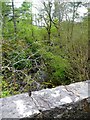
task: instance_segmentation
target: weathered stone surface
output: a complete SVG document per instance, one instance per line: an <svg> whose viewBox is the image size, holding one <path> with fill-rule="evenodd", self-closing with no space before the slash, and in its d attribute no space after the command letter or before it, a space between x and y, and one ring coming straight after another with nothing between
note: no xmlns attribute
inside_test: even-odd
<svg viewBox="0 0 90 120"><path fill-rule="evenodd" d="M0 99L0 118L37 118L43 118L41 119L48 118L58 118L62 120L65 119L67 120L68 119L70 120L75 119L75 120L79 118L83 120L89 118L90 110L90 80L86 80L88 81L74 83L69 85L63 86L59 86L55 88L49 89L45 89L38 91L33 91L31 97L28 96L28 93L25 93L9 97L3 98Z"/></svg>

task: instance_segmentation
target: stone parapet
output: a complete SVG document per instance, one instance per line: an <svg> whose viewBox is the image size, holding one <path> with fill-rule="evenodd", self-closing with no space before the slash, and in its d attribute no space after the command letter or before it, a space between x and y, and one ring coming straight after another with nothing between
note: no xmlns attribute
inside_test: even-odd
<svg viewBox="0 0 90 120"><path fill-rule="evenodd" d="M56 118L61 120L65 120L69 119L70 120L74 119L75 120L79 119L83 120L87 120L90 116L89 117L90 111L90 80L86 80L88 81L79 82L64 86L60 86L50 89L43 89L39 91L33 91L30 96L26 93L15 95L10 97L2 98L0 100L0 116L1 120L2 118L6 120L8 118L16 118L20 119L29 118L40 118L44 119L51 118Z"/></svg>

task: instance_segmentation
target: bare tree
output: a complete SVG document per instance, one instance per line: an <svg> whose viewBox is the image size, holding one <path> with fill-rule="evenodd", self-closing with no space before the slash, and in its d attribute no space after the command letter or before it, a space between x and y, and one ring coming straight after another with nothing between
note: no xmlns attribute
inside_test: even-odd
<svg viewBox="0 0 90 120"><path fill-rule="evenodd" d="M48 3L44 2L43 3L44 9L41 10L43 11L42 14L41 13L40 17L43 18L44 22L44 27L46 28L48 36L48 42L46 43L50 44L51 40L51 34L52 20L52 2L51 2L48 0Z"/></svg>
<svg viewBox="0 0 90 120"><path fill-rule="evenodd" d="M60 33L61 29L61 23L63 20L65 8L65 4L64 3L59 1L60 0L55 0L54 3L54 7L53 20L52 21L57 30L58 36L60 39L61 37ZM58 21L55 21L56 20Z"/></svg>
<svg viewBox="0 0 90 120"><path fill-rule="evenodd" d="M70 39L72 39L73 33L74 23L77 11L77 10L79 6L82 2L70 2L70 6L72 7L72 15L73 13L72 17L72 21L71 34Z"/></svg>

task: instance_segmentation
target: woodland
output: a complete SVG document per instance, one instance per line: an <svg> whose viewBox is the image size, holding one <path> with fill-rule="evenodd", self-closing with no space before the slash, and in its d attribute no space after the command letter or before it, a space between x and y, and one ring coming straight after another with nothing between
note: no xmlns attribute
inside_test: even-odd
<svg viewBox="0 0 90 120"><path fill-rule="evenodd" d="M32 9L33 5L32 2L23 2L21 6L17 8L14 4L14 1L11 2L0 2L1 10L1 24L2 26L0 32L1 34L0 39L3 41L0 41L2 49L0 47L0 53L2 57L1 62L1 68L0 80L1 78L0 87L2 90L0 97L4 97L22 93L26 92L30 89L32 91L48 88L52 88L60 85L64 85L76 82L87 80L90 78L89 71L90 65L88 61L90 58L88 53L90 43L89 38L88 31L88 26L89 18L88 13L81 18L77 11L80 6L84 6L83 2L69 2L65 3L58 0L44 0L42 3L42 8L37 8L38 14L33 13ZM78 23L76 19L81 19ZM90 11L89 7L87 11Z"/></svg>

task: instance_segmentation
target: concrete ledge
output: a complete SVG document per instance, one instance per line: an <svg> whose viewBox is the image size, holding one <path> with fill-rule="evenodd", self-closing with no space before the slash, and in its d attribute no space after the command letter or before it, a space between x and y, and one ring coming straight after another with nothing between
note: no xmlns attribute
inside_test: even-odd
<svg viewBox="0 0 90 120"><path fill-rule="evenodd" d="M70 120L75 119L75 120L79 118L79 119L83 120L85 119L87 120L90 116L89 117L90 111L90 80L86 80L88 81L74 83L69 85L63 86L59 86L55 88L49 89L45 89L38 91L33 91L31 97L28 96L28 93L19 94L14 96L3 98L0 99L0 117L1 119L8 118L17 118L21 119L26 118L43 118L41 119L48 118L59 118L60 120L67 119L65 120L69 119Z"/></svg>

